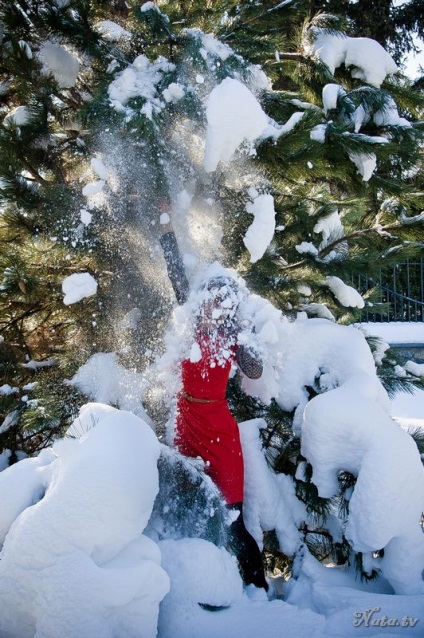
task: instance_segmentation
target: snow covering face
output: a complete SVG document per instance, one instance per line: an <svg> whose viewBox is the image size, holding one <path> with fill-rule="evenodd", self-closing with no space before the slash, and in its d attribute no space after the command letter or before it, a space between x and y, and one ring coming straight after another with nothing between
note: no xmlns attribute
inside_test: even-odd
<svg viewBox="0 0 424 638"><path fill-rule="evenodd" d="M160 565L160 550L154 542L142 534L150 516L158 487L157 462L160 446L150 427L132 414L91 405L84 408L82 415L84 419L98 421L96 426L78 440L64 439L56 444L50 458L44 458L38 465L39 469L51 462L41 478L33 462L33 467L17 464L0 474L0 486L5 480L8 487L14 486L20 495L20 510L34 497L42 498L36 504L23 510L9 528L3 547L0 564L0 631L23 638L39 635L48 638L74 638L78 636L137 636L151 638L156 636L159 604L169 589L169 578ZM15 501L15 489L9 490L5 501ZM39 491L40 482L48 485L44 497ZM8 506L8 523L13 509Z"/></svg>
<svg viewBox="0 0 424 638"><path fill-rule="evenodd" d="M198 305L196 313L196 318L197 324L201 332L205 334L210 334L216 331L224 336L228 330L233 332L235 326L237 309L242 298L242 295L235 280L229 277L220 276L208 279L202 286L197 295Z"/></svg>
<svg viewBox="0 0 424 638"><path fill-rule="evenodd" d="M192 285L192 291L187 302L174 310L169 328L165 336L166 351L147 373L150 384L154 384L156 388L160 385L169 400L180 388L180 362L188 357L193 363L200 359L200 349L198 341L202 338L202 332L208 335L208 345L211 350L214 365L226 365L233 357L235 344L251 342L255 351L259 352L259 344L250 334L251 326L243 311L248 293L245 283L234 270L225 268L215 261L205 270L199 272ZM218 287L214 287L213 281L221 282ZM212 290L208 290L208 282L212 282Z"/></svg>
<svg viewBox="0 0 424 638"><path fill-rule="evenodd" d="M398 69L396 64L388 52L375 40L368 38L355 38L342 35L332 35L320 30L316 30L313 42L305 46L307 52L316 57L327 66L330 72L334 75L336 69L344 63L347 68L352 67L351 72L352 77L362 80L373 86L380 87L387 75L396 73Z"/></svg>

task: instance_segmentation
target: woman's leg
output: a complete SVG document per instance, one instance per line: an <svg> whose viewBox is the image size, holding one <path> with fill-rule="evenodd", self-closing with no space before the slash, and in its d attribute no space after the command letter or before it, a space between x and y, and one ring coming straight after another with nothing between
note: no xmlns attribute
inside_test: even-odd
<svg viewBox="0 0 424 638"><path fill-rule="evenodd" d="M268 592L268 584L266 580L261 552L255 540L245 527L242 511L242 503L240 502L226 506L231 510L240 512L237 518L230 526L228 536L229 548L234 554L238 561L240 571L243 581L246 585L253 584L257 587L263 588Z"/></svg>

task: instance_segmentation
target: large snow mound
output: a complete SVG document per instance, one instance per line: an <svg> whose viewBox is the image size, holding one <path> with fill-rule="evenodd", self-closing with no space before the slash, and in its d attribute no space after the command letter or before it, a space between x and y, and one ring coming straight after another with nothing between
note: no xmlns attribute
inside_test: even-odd
<svg viewBox="0 0 424 638"><path fill-rule="evenodd" d="M83 411L84 419L96 418L98 424L79 439L62 439L54 447L50 465L50 481L41 481L34 466L23 472L22 461L0 474L0 488L6 480L9 501L15 500L15 490L22 492L19 484L26 475L26 493L40 500L20 513L7 532L0 560L0 630L23 638L37 636L56 638L131 636L150 638L156 636L159 604L169 588L169 579L160 565L160 550L154 542L142 534L150 516L158 488L157 462L160 446L150 427L134 415L109 408L105 410L90 405ZM40 494L40 482L48 482L45 495ZM20 497L19 509L25 506L24 499Z"/></svg>
<svg viewBox="0 0 424 638"><path fill-rule="evenodd" d="M354 327L338 325L324 319L308 319L300 317L291 323L273 306L261 298L251 294L245 311L254 326L265 356L264 372L260 380L243 379L243 385L247 392L268 402L273 398L287 411L295 410L293 428L301 437L302 453L313 467L312 481L317 485L320 496L330 498L339 492L338 472L350 472L357 479L351 498L345 533L356 551L364 553L369 565L379 570L390 583L396 593L409 594L423 593L424 543L420 520L424 498L424 473L418 449L411 437L390 418L390 402L377 376L373 356L362 333ZM246 513L253 533L258 537L258 521L269 530L266 513L277 509L266 504L265 492L275 493L275 479L267 477L269 487L260 497L252 498L247 494L253 510ZM313 387L320 394L311 400L307 387ZM380 549L384 549L384 558L372 557ZM291 520L298 522L299 513L294 513ZM281 537L280 542L287 543L289 539ZM247 489L249 485L249 470L247 470ZM261 513L262 504L266 511Z"/></svg>

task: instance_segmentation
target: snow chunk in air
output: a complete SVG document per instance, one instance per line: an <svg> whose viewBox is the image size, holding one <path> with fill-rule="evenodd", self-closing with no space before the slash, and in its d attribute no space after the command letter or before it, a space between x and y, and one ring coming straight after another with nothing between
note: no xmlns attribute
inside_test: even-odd
<svg viewBox="0 0 424 638"><path fill-rule="evenodd" d="M74 273L63 280L62 285L62 290L65 296L64 301L64 305L70 305L90 296L95 295L97 291L97 283L90 273Z"/></svg>
<svg viewBox="0 0 424 638"><path fill-rule="evenodd" d="M227 162L231 160L236 150L246 141L252 143L265 131L268 126L269 119L262 109L255 96L244 84L231 78L226 78L217 86L211 92L208 99L206 111L208 126L207 126L204 168L209 173L216 169L220 161Z"/></svg>
<svg viewBox="0 0 424 638"><path fill-rule="evenodd" d="M151 425L151 421L146 413L141 401L141 394L144 386L142 374L127 369L120 364L116 353L103 353L99 352L91 356L84 365L80 367L75 375L68 383L76 387L94 402L110 405L114 405L134 413Z"/></svg>

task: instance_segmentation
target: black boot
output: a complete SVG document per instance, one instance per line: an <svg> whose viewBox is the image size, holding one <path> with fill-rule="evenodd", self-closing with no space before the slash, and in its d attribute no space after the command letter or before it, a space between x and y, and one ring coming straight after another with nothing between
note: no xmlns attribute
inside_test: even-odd
<svg viewBox="0 0 424 638"><path fill-rule="evenodd" d="M242 502L234 504L228 505L228 509L239 513L237 519L229 526L228 537L228 548L236 557L238 562L240 573L244 583L248 585L252 584L259 588L262 588L268 591L268 584L265 577L262 555L255 540L245 527L242 510Z"/></svg>

